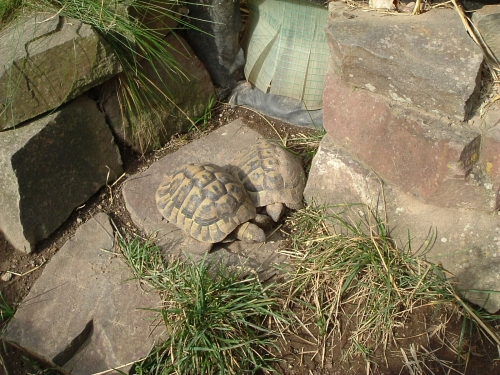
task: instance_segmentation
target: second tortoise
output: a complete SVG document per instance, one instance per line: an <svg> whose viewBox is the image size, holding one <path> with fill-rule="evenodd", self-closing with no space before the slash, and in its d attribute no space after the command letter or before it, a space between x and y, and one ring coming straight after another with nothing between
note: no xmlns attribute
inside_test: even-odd
<svg viewBox="0 0 500 375"><path fill-rule="evenodd" d="M303 193L306 181L305 174L301 161L289 151L284 148L276 141L261 139L247 151L233 160L230 170L234 177L241 182L249 194L256 207L266 207L267 214L276 222L280 219L286 206L292 209L300 209L303 204Z"/></svg>

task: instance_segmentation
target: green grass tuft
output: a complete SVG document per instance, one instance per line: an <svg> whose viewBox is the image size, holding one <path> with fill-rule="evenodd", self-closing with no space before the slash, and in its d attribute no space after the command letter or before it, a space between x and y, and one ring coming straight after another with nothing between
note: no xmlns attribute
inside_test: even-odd
<svg viewBox="0 0 500 375"><path fill-rule="evenodd" d="M165 266L162 261L160 248L156 246L150 241L139 239L127 240L120 238L120 246L125 257L137 278L160 291L163 298L163 306L156 311L165 328L167 339L152 350L147 358L135 367L136 374L234 374L253 373L257 370L273 371L272 364L278 360L272 352L278 352L276 341L281 333L275 329L289 323L287 313L280 310L281 305L274 284L262 285L255 273L245 274L237 269L233 269L219 263L211 263L204 259L197 263L190 260L173 260Z"/></svg>
<svg viewBox="0 0 500 375"><path fill-rule="evenodd" d="M212 114L214 110L217 103L215 96L210 96L209 101L206 108L204 113L201 117L193 119L193 123L189 131L194 131L192 130L201 131L205 131L207 127L208 123L212 118Z"/></svg>
<svg viewBox="0 0 500 375"><path fill-rule="evenodd" d="M139 237L136 237L132 239L119 235L118 237L119 245L123 254L133 273L135 278L146 284L150 287L163 290L164 266L161 254L161 247L155 245L151 239L143 239Z"/></svg>
<svg viewBox="0 0 500 375"><path fill-rule="evenodd" d="M271 289L271 285L263 286L254 275L241 277L240 273L229 270L221 265L210 265L205 260L198 264L188 264L176 261L169 265L166 275L164 305L160 312L169 336L165 343L154 352L154 357L163 356L161 367L164 373L191 374L233 374L252 373L259 369L272 371L271 363L277 360L269 351L273 348L277 350L275 341L279 334L266 326L274 320L282 323L287 320L279 310L278 298Z"/></svg>
<svg viewBox="0 0 500 375"><path fill-rule="evenodd" d="M5 299L5 298L1 292L0 293L0 322L7 322L11 320L15 313L15 311L14 307L10 306Z"/></svg>

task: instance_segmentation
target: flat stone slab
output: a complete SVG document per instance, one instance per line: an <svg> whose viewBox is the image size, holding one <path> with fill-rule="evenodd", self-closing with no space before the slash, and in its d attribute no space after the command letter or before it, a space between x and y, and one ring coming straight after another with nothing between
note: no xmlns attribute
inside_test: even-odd
<svg viewBox="0 0 500 375"><path fill-rule="evenodd" d="M100 212L77 230L74 237L69 240L50 261L9 324L3 336L9 342L20 347L54 365L60 366L65 372L81 375L89 375L97 372L118 368L127 373L131 367L130 363L139 360L147 355L157 337L162 333L161 329L153 330L155 313L144 309L160 307L160 299L157 293L144 291L120 255L113 253L114 235L108 216ZM106 374L119 374L116 370Z"/></svg>
<svg viewBox="0 0 500 375"><path fill-rule="evenodd" d="M330 18L326 31L335 67L334 71L345 83L358 89L371 91L390 98L402 104L426 109L440 116L446 116L462 121L469 114L480 87L480 77L483 55L480 49L468 35L457 12L452 9L434 9L417 17L401 16L391 16L375 12L365 12L361 9L352 10L337 2L330 2Z"/></svg>
<svg viewBox="0 0 500 375"><path fill-rule="evenodd" d="M185 251L194 261L204 256L207 251L206 244L193 240L177 227L163 219L156 206L155 193L164 177L183 164L194 162L210 162L224 167L237 155L246 151L261 137L258 133L247 127L242 119L237 119L231 123L216 130L208 135L185 146L151 165L149 169L137 175L131 176L126 182L123 189L123 194L127 209L130 213L132 219L137 226L149 234L158 232L156 241L158 245L162 246L165 255L182 256ZM277 250L281 244L281 237L276 233L263 244L246 244L240 241L229 243L218 244L209 252L208 259L223 259L228 265L248 267L260 270L262 279L272 276L275 271L270 265L284 261L285 257L279 254Z"/></svg>
<svg viewBox="0 0 500 375"><path fill-rule="evenodd" d="M424 203L384 182L370 169L355 159L343 149L337 146L330 135L325 135L313 162L304 194L306 201L319 204L340 205L359 203L365 204L377 211L383 219L386 213L391 235L401 249L409 246L409 234L411 238L411 247L413 251L424 250L426 246L431 245L425 257L435 263L441 263L445 269L454 274L458 281L457 286L466 294L466 298L493 313L500 309L500 293L487 293L465 292L468 290L500 290L500 217L498 212L485 213L461 208L446 208ZM358 222L360 208L354 207L350 215Z"/></svg>
<svg viewBox="0 0 500 375"><path fill-rule="evenodd" d="M1 33L0 56L0 130L9 128L55 108L76 97L91 88L107 80L121 71L121 67L111 48L91 27L77 20L67 18L51 13L38 13L20 18L12 26Z"/></svg>
<svg viewBox="0 0 500 375"><path fill-rule="evenodd" d="M107 183L111 182L122 173L121 158L111 132L95 102L85 96L81 96L45 117L26 123L18 128L0 132L0 192L0 229L15 248L28 253L31 252L36 242L46 238L66 220L76 207L83 203Z"/></svg>

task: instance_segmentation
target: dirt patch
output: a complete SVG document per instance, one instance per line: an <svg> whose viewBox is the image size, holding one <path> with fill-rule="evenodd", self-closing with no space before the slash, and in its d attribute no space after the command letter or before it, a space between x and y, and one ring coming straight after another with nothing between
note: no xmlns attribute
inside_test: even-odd
<svg viewBox="0 0 500 375"><path fill-rule="evenodd" d="M500 373L500 363L498 359L498 352L494 345L484 341L478 333L473 334L471 340L464 343L462 354L457 352L463 321L457 317L451 309L438 310L430 305L415 309L406 324L396 329L394 333L394 342L388 343L385 350L382 342L374 352L367 351L367 356L350 356L346 353L347 343L342 337L342 332L338 332L324 342L317 342L318 333L313 323L302 329L294 336L286 336L286 342L281 340L282 352L280 356L283 360L278 367L281 373L287 375L300 375L304 374L327 375L415 375L433 374L438 375L458 374L477 375L496 374ZM343 332L354 328L355 317L342 316L339 321ZM449 320L453 315L455 320ZM302 318L307 321L307 317Z"/></svg>
<svg viewBox="0 0 500 375"><path fill-rule="evenodd" d="M323 343L316 342L318 335L313 322L296 331L296 335L287 335L281 342L282 351L275 354L283 360L277 368L284 375L313 374L433 374L463 373L468 374L500 374L497 349L489 342L482 341L476 333L472 339L463 345L464 354L457 353L458 339L464 326L462 320L450 320L451 312L437 311L431 306L416 310L406 325L396 329L394 343L388 343L386 350L382 346L374 353L367 353L374 361L368 361L362 357L349 358L345 352L345 343L339 334ZM254 111L242 108L234 108L221 104L215 108L211 118L197 125L198 129L189 134L176 136L162 149L147 155L138 155L125 147L121 147L125 172L116 183L102 189L85 204L77 208L66 222L49 238L37 244L36 249L31 255L14 250L0 233L0 274L13 273L10 281L0 281L0 290L9 306L19 306L36 280L43 273L44 266L74 233L78 227L99 212L107 213L120 230L133 235L138 232L128 214L121 194L122 184L129 176L145 170L154 162L175 151L191 140L202 137L215 129L240 117L252 128L266 138L289 140L304 134L314 134L314 129L292 126L278 121L266 118ZM0 350L1 357L0 374L16 375L57 373L26 354L5 345ZM352 327L353 317L343 317L339 325L345 331ZM405 361L411 363L413 353L426 360L412 367L404 366ZM439 362L433 360L433 356L439 358ZM404 348L405 354L400 351L399 347Z"/></svg>

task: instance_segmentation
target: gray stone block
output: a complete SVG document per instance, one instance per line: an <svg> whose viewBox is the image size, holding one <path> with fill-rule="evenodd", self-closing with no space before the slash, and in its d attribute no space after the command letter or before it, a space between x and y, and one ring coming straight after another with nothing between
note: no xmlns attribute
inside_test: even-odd
<svg viewBox="0 0 500 375"><path fill-rule="evenodd" d="M50 261L7 327L3 338L54 365L60 366L65 372L77 375L89 375L98 372L117 368L127 373L133 361L137 361L147 355L156 340L162 332L161 328L154 330L153 320L155 313L144 309L158 308L160 304L159 295L154 291L146 292L133 277L133 274L120 256L113 253L114 235L107 215L100 213L79 228L72 239L68 241ZM120 374L116 371L110 371L106 374Z"/></svg>
<svg viewBox="0 0 500 375"><path fill-rule="evenodd" d="M334 65L334 73L340 77L343 82L357 89L366 90L388 97L401 104L421 108L435 114L461 120L468 116L474 101L478 94L483 53L467 34L457 13L450 9L436 9L414 17L388 17L383 14L359 10L349 11L332 1L329 23L326 29Z"/></svg>
<svg viewBox="0 0 500 375"><path fill-rule="evenodd" d="M138 115L128 116L123 100L120 102L115 89L104 102L103 107L109 123L119 138L131 146L135 151L145 153L161 147L175 134L188 132L192 125L191 120L203 117L212 97L215 97L214 88L208 73L203 65L183 39L170 33L164 40L167 45L173 60L177 62L181 72L165 69L160 63L156 62L154 67L150 62L143 60L141 64L142 72L151 83L149 87L155 97L160 100L162 106L151 104ZM113 82L118 86L118 77ZM150 120L149 124L145 124L144 120Z"/></svg>
<svg viewBox="0 0 500 375"><path fill-rule="evenodd" d="M51 114L16 129L0 132L0 191L0 229L15 248L30 253L36 242L47 237L65 221L76 207L84 202L104 185L118 177L122 172L120 155L103 115L98 109L96 103L85 97L80 97Z"/></svg>
<svg viewBox="0 0 500 375"><path fill-rule="evenodd" d="M121 67L111 48L89 25L51 13L38 13L21 19L0 34L0 100L0 129L9 128L55 108L81 94L90 88L107 80L121 71Z"/></svg>
<svg viewBox="0 0 500 375"><path fill-rule="evenodd" d="M493 313L500 309L500 295L496 293L467 292L467 290L500 290L500 217L498 212L485 213L463 208L446 208L424 203L402 192L379 178L376 173L355 159L343 149L337 146L330 135L326 135L322 141L317 154L314 159L304 194L306 201L318 204L337 205L347 205L360 203L368 206L382 218L387 217L391 235L400 249L407 248L410 244L413 251L431 246L426 255L427 259L435 263L440 263L458 279L457 287L463 291L468 299ZM346 216L359 223L360 216L366 218L366 210L359 206L353 206L352 210L347 210Z"/></svg>
<svg viewBox="0 0 500 375"><path fill-rule="evenodd" d="M499 3L494 5L487 5L473 13L472 18L473 23L477 28L485 42L498 61L500 61L500 7Z"/></svg>

